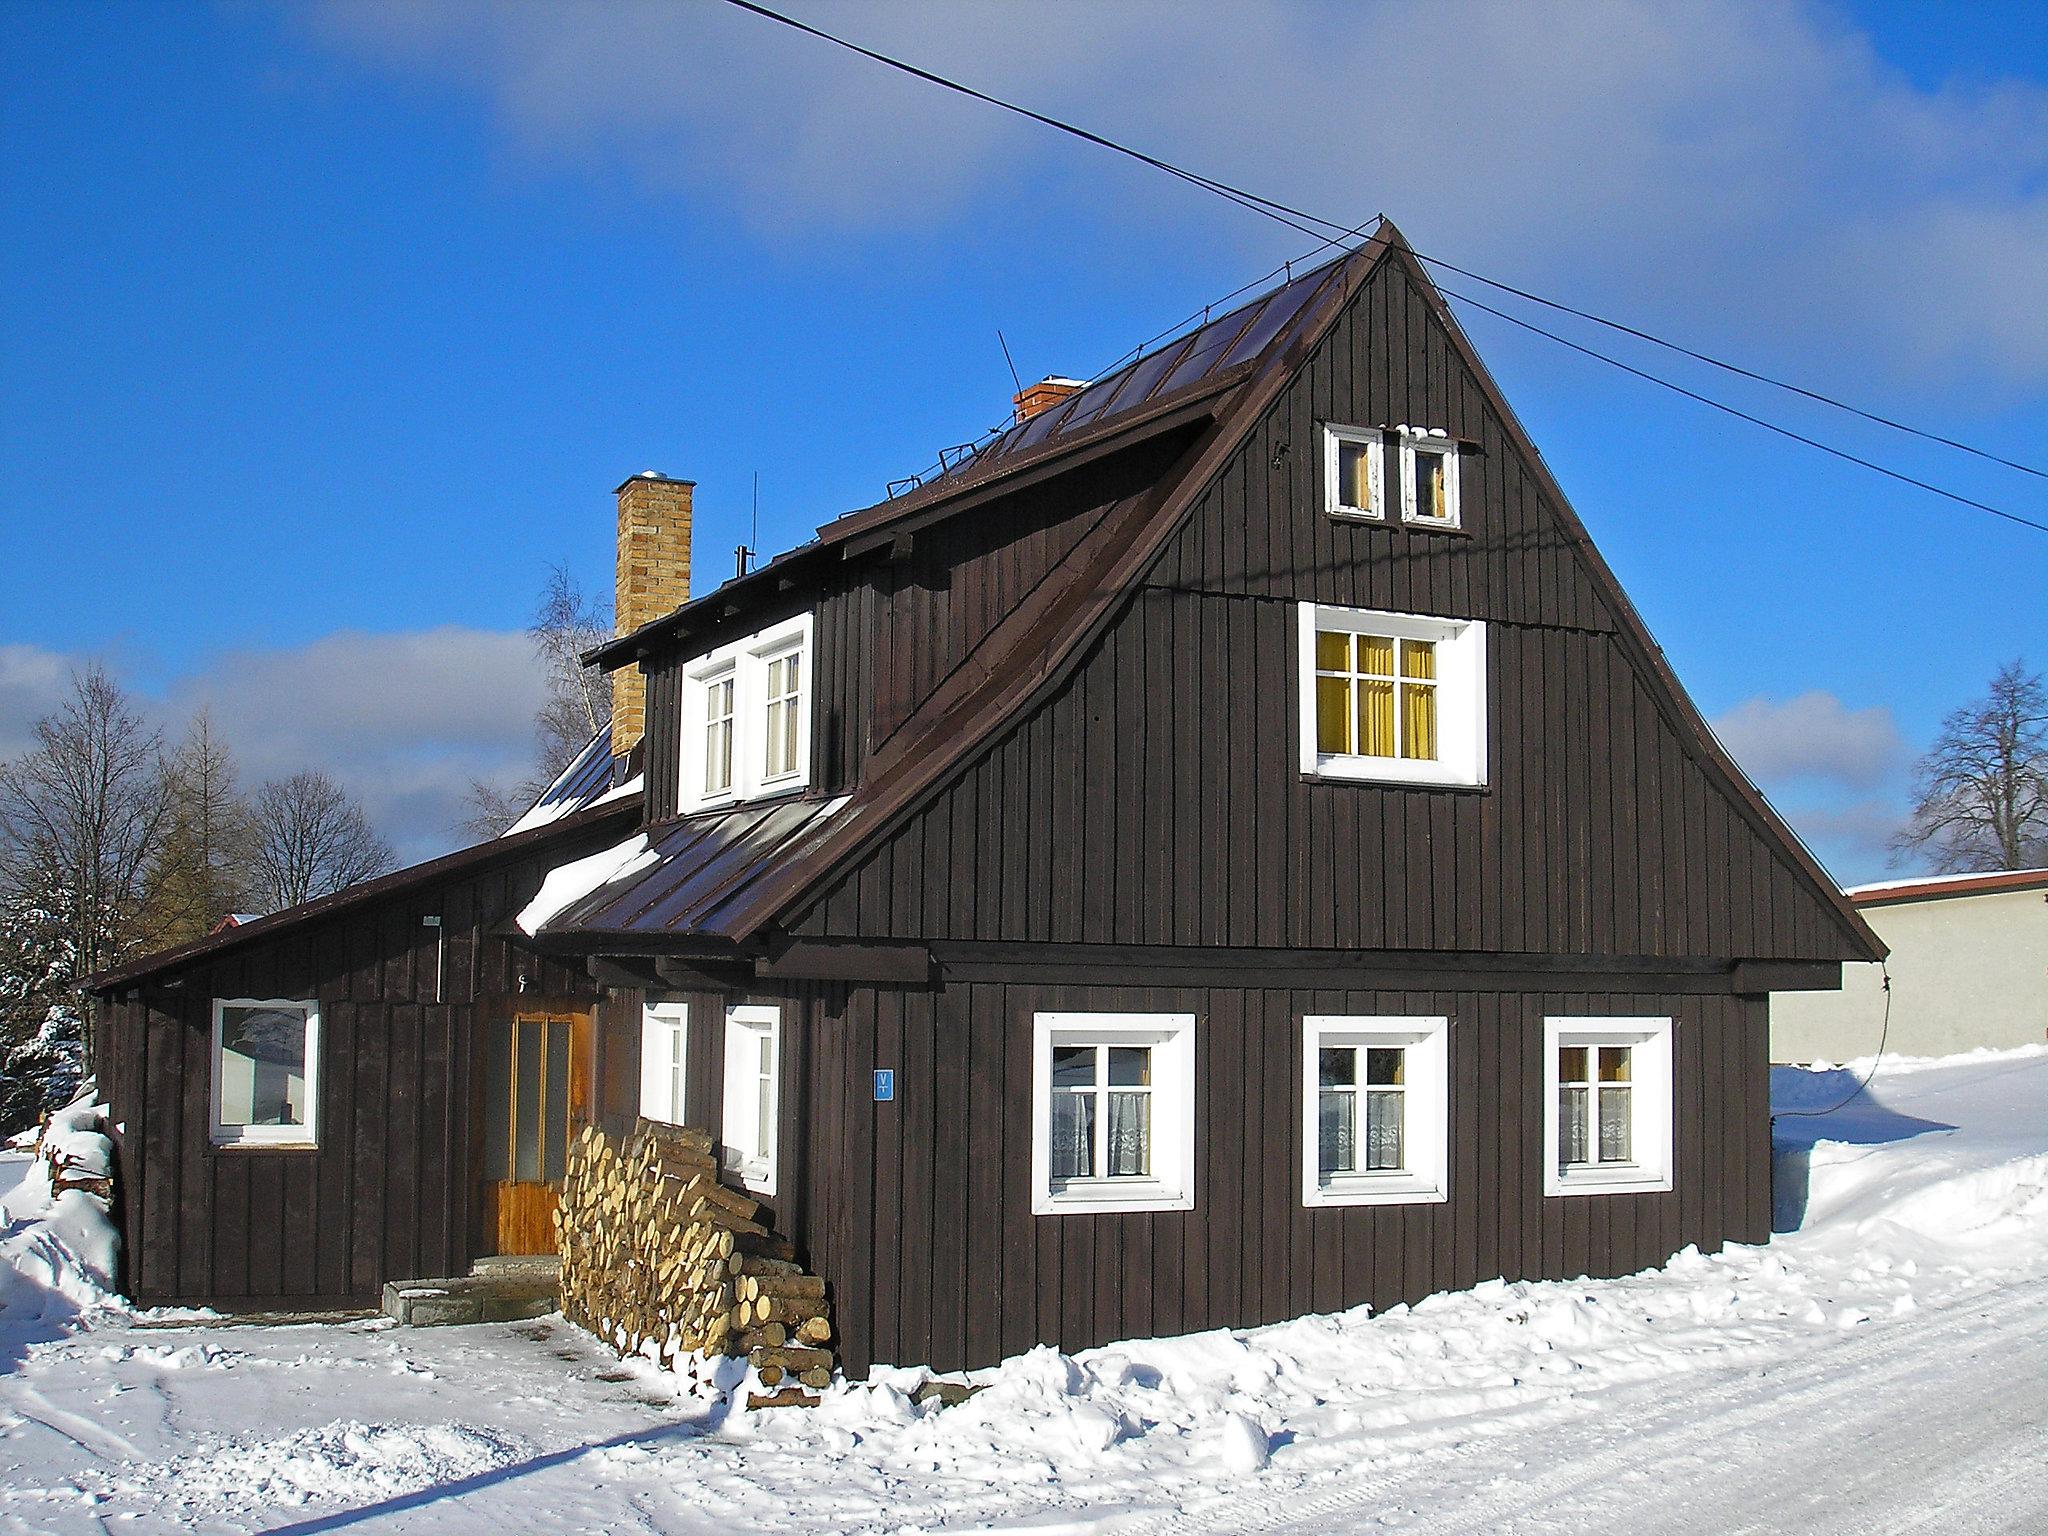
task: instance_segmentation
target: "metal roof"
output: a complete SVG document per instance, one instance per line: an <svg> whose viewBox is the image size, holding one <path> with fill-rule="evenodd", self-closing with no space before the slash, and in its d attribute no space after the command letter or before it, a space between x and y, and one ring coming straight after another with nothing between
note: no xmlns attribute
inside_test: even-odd
<svg viewBox="0 0 2048 1536"><path fill-rule="evenodd" d="M981 471L995 461L1030 450L1193 387L1237 365L1258 359L1277 338L1283 348L1315 313L1311 301L1342 268L1346 253L1311 269L1118 368L1064 400L1011 427L974 453L948 463L942 479Z"/></svg>
<svg viewBox="0 0 2048 1536"><path fill-rule="evenodd" d="M598 731L555 780L502 836L527 831L589 807L607 795L619 781L625 760L612 752L610 726Z"/></svg>
<svg viewBox="0 0 2048 1536"><path fill-rule="evenodd" d="M536 937L561 938L618 936L692 938L733 936L722 928L721 919L765 875L809 850L847 799L789 799L690 816L649 834L657 862L589 894L541 924Z"/></svg>

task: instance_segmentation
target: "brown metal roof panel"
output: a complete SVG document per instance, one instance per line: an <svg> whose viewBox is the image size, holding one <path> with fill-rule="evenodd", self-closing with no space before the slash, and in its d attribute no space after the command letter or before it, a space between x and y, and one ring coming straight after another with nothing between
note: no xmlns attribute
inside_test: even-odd
<svg viewBox="0 0 2048 1536"><path fill-rule="evenodd" d="M749 807L689 817L664 831L651 845L658 861L624 880L599 888L543 925L545 931L555 933L586 927L607 930L633 930L662 925L659 916L669 901L675 883L689 872L712 860L745 835L766 816L763 808Z"/></svg>

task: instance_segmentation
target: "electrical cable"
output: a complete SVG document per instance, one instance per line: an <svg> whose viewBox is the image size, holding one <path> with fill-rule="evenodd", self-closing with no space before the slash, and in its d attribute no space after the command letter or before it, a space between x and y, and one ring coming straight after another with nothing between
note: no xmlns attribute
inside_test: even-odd
<svg viewBox="0 0 2048 1536"><path fill-rule="evenodd" d="M1829 1116L1839 1111L1866 1091L1882 1063L1887 1043L1891 1013L1891 996L1892 988L1887 965L1879 961L1882 981L1883 1007L1881 1034L1877 1051L1867 1072L1851 1091L1834 1105L1819 1110L1811 1109L1781 1111L1773 1115L1773 1121L1779 1119Z"/></svg>
<svg viewBox="0 0 2048 1536"><path fill-rule="evenodd" d="M1352 227L1178 165L1108 137L862 45L751 0L725 0L737 8L831 44L886 67L1132 159L1320 240L1315 250L1338 246L1367 226ZM1643 329L1553 300L1418 251L1417 258L1513 295L1614 330L1712 366L1878 424L2039 478L2048 478L2048 471L1945 435L1921 429L1808 388L1724 360ZM2045 525L1907 475L1714 400L1462 295L1461 300L1652 382L1861 467L2027 527L2048 531Z"/></svg>

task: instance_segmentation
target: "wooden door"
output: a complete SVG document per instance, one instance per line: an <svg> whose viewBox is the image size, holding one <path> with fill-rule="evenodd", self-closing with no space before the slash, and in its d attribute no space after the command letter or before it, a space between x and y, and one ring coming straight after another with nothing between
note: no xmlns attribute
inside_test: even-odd
<svg viewBox="0 0 2048 1536"><path fill-rule="evenodd" d="M557 1250L553 1222L572 1129L587 1120L590 1084L591 1013L583 1010L519 1010L486 1026L483 1086L484 1159L483 1209L486 1241L499 1254L552 1254Z"/></svg>

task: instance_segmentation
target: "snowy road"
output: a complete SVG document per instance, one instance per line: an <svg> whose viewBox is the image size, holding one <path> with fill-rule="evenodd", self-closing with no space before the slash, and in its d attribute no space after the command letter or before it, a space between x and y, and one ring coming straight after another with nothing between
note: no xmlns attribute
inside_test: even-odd
<svg viewBox="0 0 2048 1536"><path fill-rule="evenodd" d="M1479 1536L1483 1533L1698 1532L1857 1536L1939 1530L1946 1536L2037 1536L2048 1531L2048 1280L2006 1289L1817 1349L1789 1366L1740 1371L1718 1381L1693 1381L1673 1402L1668 1383L1644 1384L1583 1402L1588 1413L1565 1427L1548 1421L1502 1438L1473 1438L1446 1448L1399 1475L1346 1480L1256 1517L1238 1505L1196 1522L1180 1516L1116 1527L1119 1536L1159 1530L1270 1533L1274 1536L1366 1529L1427 1531L1432 1536Z"/></svg>
<svg viewBox="0 0 2048 1536"><path fill-rule="evenodd" d="M1033 1536L1370 1532L1543 1536L1811 1532L1823 1535L2048 1533L2048 1049L1928 1064L1889 1063L1870 1093L1827 1115L1853 1077L1790 1073L1774 1081L1790 1231L1764 1246L1679 1255L1663 1268L1616 1280L1489 1284L1372 1316L1364 1310L1065 1355L1039 1349L982 1375L987 1391L944 1412L909 1403L914 1371L833 1388L815 1411L731 1415L672 1375L618 1360L561 1322L408 1331L377 1323L245 1326L133 1316L87 1284L71 1247L90 1236L12 1198L0 1249L0 1536L288 1532L306 1536L817 1533L1028 1532ZM0 1186L23 1174L21 1160L0 1158Z"/></svg>

